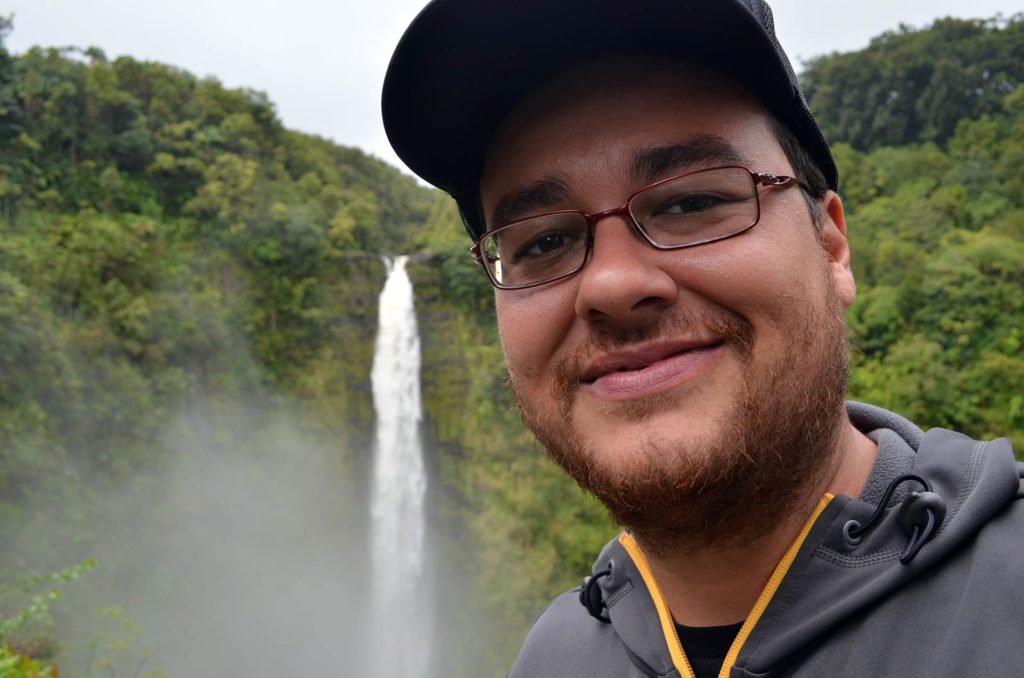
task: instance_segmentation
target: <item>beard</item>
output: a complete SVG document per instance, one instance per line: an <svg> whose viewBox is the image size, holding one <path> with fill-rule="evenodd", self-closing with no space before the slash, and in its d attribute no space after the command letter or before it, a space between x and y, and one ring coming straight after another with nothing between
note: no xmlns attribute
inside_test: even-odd
<svg viewBox="0 0 1024 678"><path fill-rule="evenodd" d="M649 553L661 556L743 545L770 533L815 496L837 452L848 376L848 348L844 309L829 277L824 307L804 309L786 320L791 330L784 353L767 366L754 361L755 333L749 322L724 308L698 314L690 312L665 313L649 326L626 330L595 325L577 353L556 365L553 392L559 415L540 411L515 392L522 418L553 458L581 488L603 502L612 520L632 532ZM695 331L714 338L739 358L744 375L730 409L718 418L713 434L683 441L638 440L636 451L611 459L586 444L586 435L573 425L572 411L588 355L638 342L682 336ZM641 422L657 413L671 412L681 395L671 392L655 397L609 404L611 414L623 421Z"/></svg>

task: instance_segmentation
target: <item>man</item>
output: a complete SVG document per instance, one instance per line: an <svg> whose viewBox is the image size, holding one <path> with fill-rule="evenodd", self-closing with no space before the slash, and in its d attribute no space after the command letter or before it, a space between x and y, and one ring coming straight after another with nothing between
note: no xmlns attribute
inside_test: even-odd
<svg viewBox="0 0 1024 678"><path fill-rule="evenodd" d="M392 143L411 169L456 197L476 255L494 285L498 324L511 382L524 419L553 457L582 487L596 495L626 531L603 549L583 587L558 598L536 619L511 676L801 676L1016 675L1024 657L1020 597L1023 475L1006 440L980 444L950 431L922 431L894 413L843 401L848 372L844 312L856 296L836 167L774 33L770 9L760 0L549 1L435 0L415 19L395 52L384 88L384 119Z"/></svg>

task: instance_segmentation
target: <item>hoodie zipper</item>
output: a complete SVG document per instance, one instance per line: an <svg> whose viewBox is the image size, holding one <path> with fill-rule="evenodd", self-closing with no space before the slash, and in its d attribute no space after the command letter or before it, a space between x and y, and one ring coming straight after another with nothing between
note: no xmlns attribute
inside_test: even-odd
<svg viewBox="0 0 1024 678"><path fill-rule="evenodd" d="M696 678L693 670L684 651L666 602L656 582L644 555L633 537L627 533L622 533L619 538L620 543L630 556L641 575L656 607L673 664L683 678Z"/></svg>
<svg viewBox="0 0 1024 678"><path fill-rule="evenodd" d="M781 584L811 529L824 509L833 498L832 494L826 493L819 502L777 565L727 653L717 678L727 678L739 655L741 649ZM675 623L643 553L631 535L624 533L619 538L619 542L629 554L640 573L655 605L673 664L682 678L696 678L675 628Z"/></svg>

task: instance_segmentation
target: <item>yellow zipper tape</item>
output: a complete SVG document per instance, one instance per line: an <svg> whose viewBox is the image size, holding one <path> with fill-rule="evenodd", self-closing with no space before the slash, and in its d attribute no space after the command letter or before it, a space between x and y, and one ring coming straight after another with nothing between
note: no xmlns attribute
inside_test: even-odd
<svg viewBox="0 0 1024 678"><path fill-rule="evenodd" d="M644 555L633 537L626 533L622 533L618 540L630 556L640 573L657 609L662 629L670 654L673 664L683 678L696 678L692 668L686 656L675 628L674 621L662 594L656 582Z"/></svg>
<svg viewBox="0 0 1024 678"><path fill-rule="evenodd" d="M774 570L763 590L732 644L726 656L718 678L728 678L729 673L737 658L742 647L778 589L807 536L821 513L833 498L832 494L826 493L812 512L796 538L790 545ZM630 556L641 575L655 605L666 642L674 666L683 678L696 678L682 646L671 613L657 584L646 559L634 538L626 533L619 535L619 542Z"/></svg>
<svg viewBox="0 0 1024 678"><path fill-rule="evenodd" d="M805 523L797 537L791 544L776 567L750 613L746 619L730 648L726 656L718 678L728 678L729 673L737 658L742 647L769 604L782 582L807 536L820 515L825 508L833 498L832 493L826 493L822 498Z"/></svg>

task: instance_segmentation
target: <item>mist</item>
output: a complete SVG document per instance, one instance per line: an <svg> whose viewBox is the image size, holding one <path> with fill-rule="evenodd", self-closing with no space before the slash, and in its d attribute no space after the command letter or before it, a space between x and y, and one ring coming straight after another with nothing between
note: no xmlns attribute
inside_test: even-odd
<svg viewBox="0 0 1024 678"><path fill-rule="evenodd" d="M66 586L66 599L56 605L61 651L57 658L63 676L97 675L95 663L113 666L99 675L131 675L157 669L170 676L208 676L357 675L346 670L358 658L360 625L367 615L365 517L344 451L326 445L326 434L296 408L266 394L231 403L197 397L186 410L167 423L161 471L126 487L110 488L93 514L85 517L85 531L99 536L79 549L97 559L97 568L79 581ZM114 606L122 611L121 637L135 646L105 658L102 646L110 624L97 612ZM15 546L23 558L31 561L32 536L46 531L46 517L40 515Z"/></svg>
<svg viewBox="0 0 1024 678"><path fill-rule="evenodd" d="M14 536L3 551L33 572L53 571L82 558L95 558L98 566L79 580L62 586L65 596L53 606L53 623L39 622L19 635L26 642L40 636L58 639L53 657L64 678L107 676L114 678L196 677L374 676L388 639L371 639L370 489L373 448L349 449L343 423L325 422L309 414L301 400L253 384L243 393L194 392L158 427L151 466L113 479L83 461L103 457L99 451L125 432L110 430L110 441L96 440L69 456L67 473L71 488L87 499L80 515L68 517L63 497L30 497L33 519L6 533ZM431 644L434 666L423 668L422 676L475 675L465 665L482 627L457 568L443 562L435 543L441 527L428 523L427 573L418 584L430 588L433 609L418 611L406 626L421 629ZM112 394L123 401L131 394Z"/></svg>

